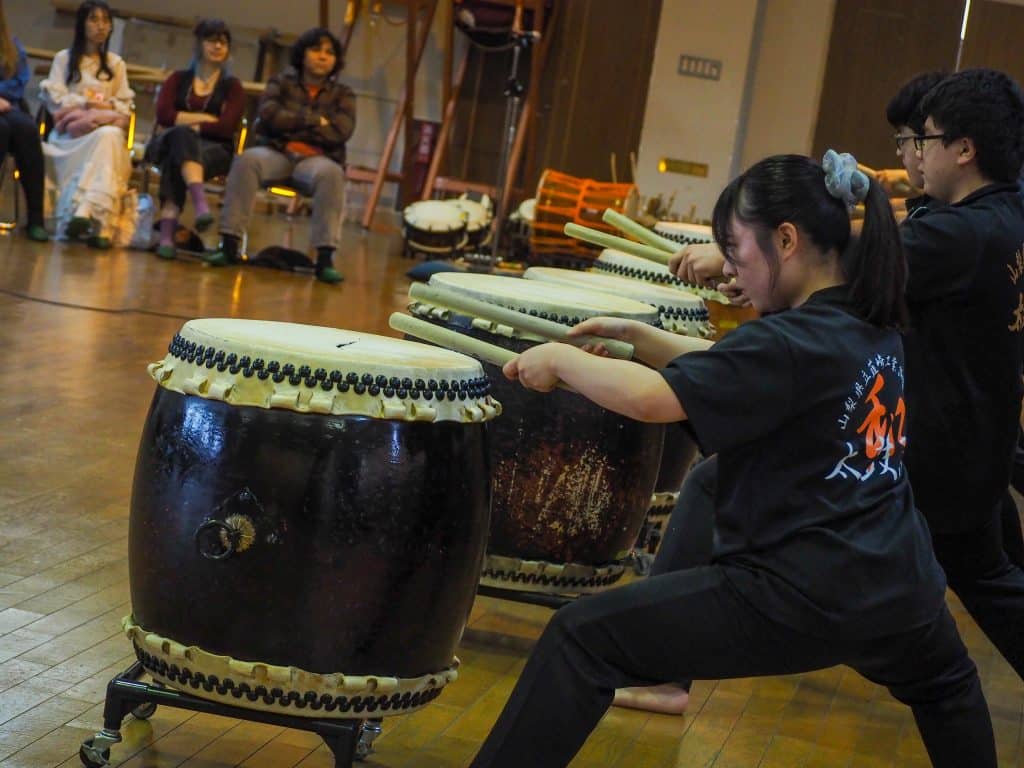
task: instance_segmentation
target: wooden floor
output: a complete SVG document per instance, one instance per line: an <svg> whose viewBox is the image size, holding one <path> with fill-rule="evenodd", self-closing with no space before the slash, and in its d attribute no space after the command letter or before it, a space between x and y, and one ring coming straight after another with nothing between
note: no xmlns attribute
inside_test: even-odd
<svg viewBox="0 0 1024 768"><path fill-rule="evenodd" d="M154 387L144 368L162 356L171 337L185 319L200 316L231 316L295 321L385 333L388 313L402 306L407 287L397 234L346 229L340 266L348 280L338 287L323 286L306 276L249 268L210 269L193 262L162 262L148 254L120 251L98 253L80 246L31 244L19 237L0 237L0 765L12 768L79 765L78 745L101 727L105 683L134 659L118 622L129 610L126 539L129 495L136 445ZM928 765L909 713L883 691L844 667L806 676L696 683L689 713L684 718L611 710L572 766L662 768L690 766L843 767ZM460 678L436 702L415 715L388 720L369 765L410 768L467 765L509 693L531 645L551 614L545 609L478 597L462 648ZM331 766L331 755L318 738L307 733L163 707L148 721L126 720L123 743L113 748L112 763L135 767ZM979 666L995 722L1001 766L1024 766L1021 725L1024 686L956 605L959 625Z"/></svg>

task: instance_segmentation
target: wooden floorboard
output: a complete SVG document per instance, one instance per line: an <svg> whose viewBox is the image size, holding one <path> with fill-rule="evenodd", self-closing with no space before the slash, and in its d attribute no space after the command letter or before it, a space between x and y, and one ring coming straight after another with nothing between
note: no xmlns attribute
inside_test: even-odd
<svg viewBox="0 0 1024 768"><path fill-rule="evenodd" d="M0 237L0 573L0 767L78 766L79 743L101 727L106 682L134 658L119 621L129 610L127 531L134 456L153 390L145 365L163 357L167 343L185 319L204 315L283 320L388 334L387 315L403 307L408 287L397 231L368 232L347 225L338 264L347 279L340 287L321 286L306 275L251 268L210 269L192 261L163 262L148 254L117 250L100 253L75 244L31 244L18 237ZM843 667L805 675L748 680L696 682L685 718L611 710L573 763L574 768L733 768L902 768L928 765L910 714L884 691ZM435 703L412 715L389 720L367 768L457 768L467 765L498 714L550 612L538 607L479 597L460 649L461 677ZM149 721L127 720L111 762L132 768L327 767L334 761L318 737L305 732L162 707ZM1024 686L952 598L956 619L978 665L992 711L1001 767L1024 768ZM279 234L281 222L262 217L253 227L264 242Z"/></svg>

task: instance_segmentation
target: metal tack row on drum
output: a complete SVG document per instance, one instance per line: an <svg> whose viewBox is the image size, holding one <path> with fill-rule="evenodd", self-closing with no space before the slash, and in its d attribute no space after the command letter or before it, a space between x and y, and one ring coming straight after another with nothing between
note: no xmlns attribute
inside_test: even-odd
<svg viewBox="0 0 1024 768"><path fill-rule="evenodd" d="M164 359L149 368L158 385L140 443L132 495L129 534L132 614L124 624L141 664L159 682L227 705L322 719L379 716L409 712L431 701L456 675L455 651L473 602L488 536L491 478L485 424L501 412L479 363L467 356L423 344L341 330L280 323L213 319L189 321L174 338Z"/></svg>

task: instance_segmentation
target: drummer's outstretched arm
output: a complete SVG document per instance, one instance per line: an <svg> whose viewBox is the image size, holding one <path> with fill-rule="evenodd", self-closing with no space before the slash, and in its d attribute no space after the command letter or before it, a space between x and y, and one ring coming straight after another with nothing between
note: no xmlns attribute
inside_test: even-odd
<svg viewBox="0 0 1024 768"><path fill-rule="evenodd" d="M680 355L695 351L702 351L711 347L713 342L705 339L685 336L653 327L638 321L616 318L599 317L587 320L573 327L569 332L569 336L594 335L617 339L632 344L634 348L633 358L656 368L661 368ZM600 343L595 348L585 347L586 351L599 355L607 354Z"/></svg>
<svg viewBox="0 0 1024 768"><path fill-rule="evenodd" d="M508 378L519 381L528 388L546 392L563 382L591 401L607 409L639 421L661 423L685 420L687 416L672 388L658 371L633 362L594 355L567 344L547 343L527 350L504 366L503 371Z"/></svg>

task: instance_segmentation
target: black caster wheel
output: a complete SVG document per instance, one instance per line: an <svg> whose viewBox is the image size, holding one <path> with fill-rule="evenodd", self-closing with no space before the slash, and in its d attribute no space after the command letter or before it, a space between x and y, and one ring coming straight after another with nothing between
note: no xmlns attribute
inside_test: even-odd
<svg viewBox="0 0 1024 768"><path fill-rule="evenodd" d="M94 738L89 738L84 741L80 747L79 756L82 763L85 768L102 768L110 764L110 748L105 748L100 750L93 746L94 742Z"/></svg>
<svg viewBox="0 0 1024 768"><path fill-rule="evenodd" d="M138 720L148 720L155 712L157 708L157 704L152 702L146 702L139 705L132 709L131 714Z"/></svg>

